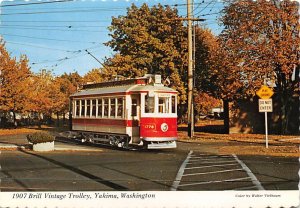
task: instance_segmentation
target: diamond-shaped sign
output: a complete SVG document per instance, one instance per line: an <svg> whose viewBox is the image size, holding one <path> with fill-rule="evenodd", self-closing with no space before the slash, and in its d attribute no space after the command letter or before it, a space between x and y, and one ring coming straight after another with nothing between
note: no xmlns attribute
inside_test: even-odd
<svg viewBox="0 0 300 208"><path fill-rule="evenodd" d="M257 96L258 96L262 99L267 99L271 98L274 93L272 89L264 85L256 92Z"/></svg>

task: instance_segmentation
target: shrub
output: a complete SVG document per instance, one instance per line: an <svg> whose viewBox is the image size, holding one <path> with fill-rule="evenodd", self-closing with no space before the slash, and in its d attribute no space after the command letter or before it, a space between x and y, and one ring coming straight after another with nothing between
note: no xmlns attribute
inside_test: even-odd
<svg viewBox="0 0 300 208"><path fill-rule="evenodd" d="M55 139L56 138L48 133L44 132L37 132L32 134L27 135L27 140L31 143L36 144L40 143L53 142Z"/></svg>

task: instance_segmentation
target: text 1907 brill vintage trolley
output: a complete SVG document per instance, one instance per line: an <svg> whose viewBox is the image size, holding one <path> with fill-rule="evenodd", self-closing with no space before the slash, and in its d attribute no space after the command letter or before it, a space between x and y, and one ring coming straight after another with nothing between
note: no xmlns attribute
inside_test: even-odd
<svg viewBox="0 0 300 208"><path fill-rule="evenodd" d="M165 86L161 83L161 75L145 75L144 77L132 79L91 84L84 85L82 90L70 96L72 113L71 114L71 129L74 134L74 138L82 140L83 142L102 143L107 143L111 145L126 148L133 145L138 145L149 149L172 148L176 148L177 130L177 91Z"/></svg>

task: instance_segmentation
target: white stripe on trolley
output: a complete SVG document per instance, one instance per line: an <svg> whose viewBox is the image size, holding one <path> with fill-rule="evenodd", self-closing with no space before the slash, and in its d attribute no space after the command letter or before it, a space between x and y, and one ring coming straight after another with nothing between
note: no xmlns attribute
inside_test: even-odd
<svg viewBox="0 0 300 208"><path fill-rule="evenodd" d="M210 172L196 173L190 174L186 174L182 176L188 176L201 175L212 174L219 173L230 172L244 170L242 169L231 169L229 170L216 171Z"/></svg>
<svg viewBox="0 0 300 208"><path fill-rule="evenodd" d="M212 181L203 182L195 183L183 184L179 185L180 187L187 186L201 185L206 184L216 183L229 182L239 181L246 180L250 179L250 177L244 177L244 178L228 179L228 180Z"/></svg>
<svg viewBox="0 0 300 208"><path fill-rule="evenodd" d="M241 159L240 161L234 153L233 156L235 159L242 167L247 173L249 177L250 177L252 182L256 187L259 190L265 190L259 181L256 177L246 165L246 164L241 161Z"/></svg>
<svg viewBox="0 0 300 208"><path fill-rule="evenodd" d="M230 164L220 165L215 165L201 166L195 167L185 168L186 170L193 169L209 168L212 167L224 167L228 166L239 165L235 163L228 163Z"/></svg>
<svg viewBox="0 0 300 208"><path fill-rule="evenodd" d="M180 183L182 177L184 173L185 168L189 161L191 156L192 156L193 151L191 150L188 155L184 162L182 164L177 174L175 181L174 181L172 186L170 190L172 191L176 191Z"/></svg>

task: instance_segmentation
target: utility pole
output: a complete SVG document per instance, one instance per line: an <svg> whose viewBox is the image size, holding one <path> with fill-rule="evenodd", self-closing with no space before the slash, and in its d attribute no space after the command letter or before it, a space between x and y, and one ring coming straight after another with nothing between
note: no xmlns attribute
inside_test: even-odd
<svg viewBox="0 0 300 208"><path fill-rule="evenodd" d="M191 1L193 0L187 0L187 11L188 31L188 136L192 138L194 135L194 121L193 93L193 50L192 31L192 17L193 19L192 10L192 5Z"/></svg>

